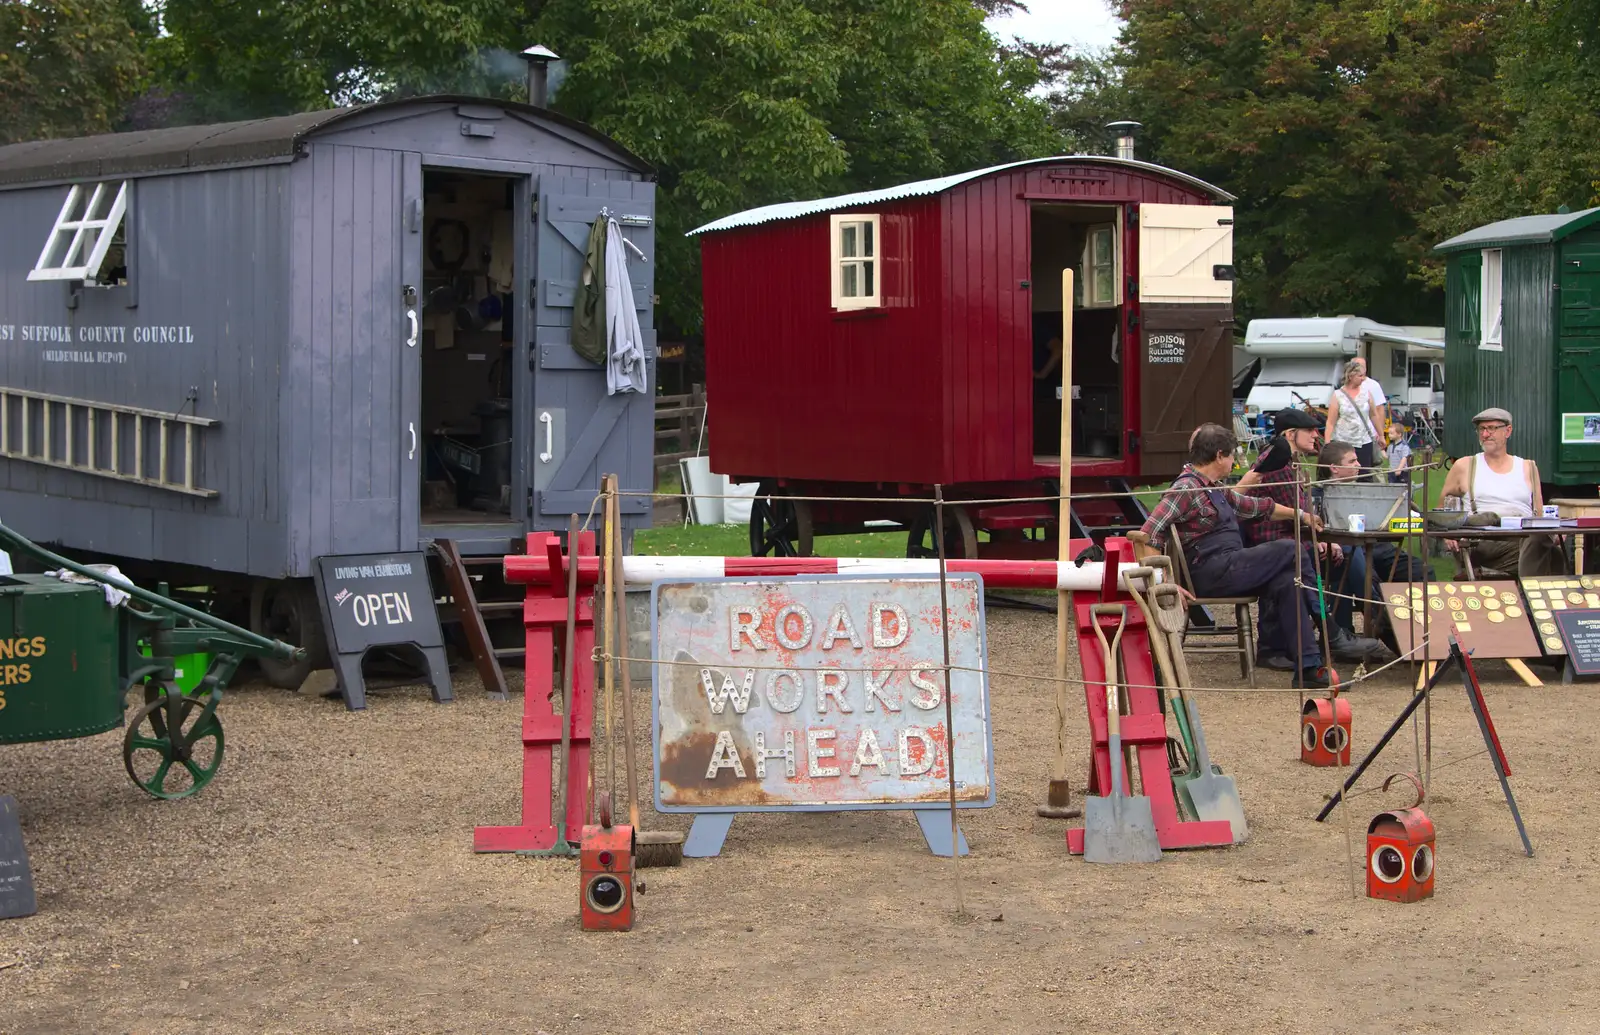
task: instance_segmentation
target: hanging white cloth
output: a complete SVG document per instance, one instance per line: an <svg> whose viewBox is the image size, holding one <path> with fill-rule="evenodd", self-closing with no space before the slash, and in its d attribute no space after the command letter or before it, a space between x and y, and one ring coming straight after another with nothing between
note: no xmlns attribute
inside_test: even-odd
<svg viewBox="0 0 1600 1035"><path fill-rule="evenodd" d="M115 565L105 564L84 565L87 569L99 572L110 581L129 586L133 585ZM44 572L44 576L57 578L66 582L82 584L96 584L95 580L68 569L59 569ZM132 596L111 584L99 583L108 605L112 607L118 607Z"/></svg>
<svg viewBox="0 0 1600 1035"><path fill-rule="evenodd" d="M607 358L607 393L614 394L621 392L647 392L648 388L643 339L634 303L632 286L627 269L627 244L615 219L608 218L605 264L605 295Z"/></svg>

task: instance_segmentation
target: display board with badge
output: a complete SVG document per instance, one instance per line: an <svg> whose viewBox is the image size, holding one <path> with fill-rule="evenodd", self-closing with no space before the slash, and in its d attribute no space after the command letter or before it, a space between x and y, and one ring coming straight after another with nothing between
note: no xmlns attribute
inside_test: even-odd
<svg viewBox="0 0 1600 1035"><path fill-rule="evenodd" d="M1427 630L1428 645L1426 655L1418 655L1418 660L1439 661L1449 656L1449 638L1452 632L1465 650L1477 658L1516 659L1540 656L1540 644L1517 584L1514 580L1488 580L1472 582L1417 583L1382 582L1379 589L1393 624L1396 640L1402 654L1409 654Z"/></svg>
<svg viewBox="0 0 1600 1035"><path fill-rule="evenodd" d="M1539 645L1547 656L1565 656L1567 652L1558 623L1564 613L1587 610L1600 612L1600 577L1592 576L1551 575L1522 577L1520 581L1538 637Z"/></svg>

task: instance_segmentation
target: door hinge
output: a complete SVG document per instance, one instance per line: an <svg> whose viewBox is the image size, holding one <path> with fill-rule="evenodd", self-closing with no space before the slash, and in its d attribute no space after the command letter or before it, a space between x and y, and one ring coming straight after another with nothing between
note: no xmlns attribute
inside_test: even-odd
<svg viewBox="0 0 1600 1035"><path fill-rule="evenodd" d="M1127 450L1130 455L1138 452L1140 442L1138 434L1131 429L1127 431Z"/></svg>
<svg viewBox="0 0 1600 1035"><path fill-rule="evenodd" d="M539 216L539 198L535 196L530 201L530 222L537 223Z"/></svg>
<svg viewBox="0 0 1600 1035"><path fill-rule="evenodd" d="M534 515L534 489L528 488L526 493L527 497L526 502L526 516L531 519Z"/></svg>

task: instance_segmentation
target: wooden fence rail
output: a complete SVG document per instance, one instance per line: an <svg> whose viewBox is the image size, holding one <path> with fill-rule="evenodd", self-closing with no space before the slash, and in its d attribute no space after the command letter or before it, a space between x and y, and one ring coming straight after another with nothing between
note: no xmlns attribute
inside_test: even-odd
<svg viewBox="0 0 1600 1035"><path fill-rule="evenodd" d="M681 395L664 395L656 397L655 423L655 466L657 480L666 469L676 472L679 460L696 456L701 450L701 437L706 415L706 399L703 385L694 385L690 393Z"/></svg>

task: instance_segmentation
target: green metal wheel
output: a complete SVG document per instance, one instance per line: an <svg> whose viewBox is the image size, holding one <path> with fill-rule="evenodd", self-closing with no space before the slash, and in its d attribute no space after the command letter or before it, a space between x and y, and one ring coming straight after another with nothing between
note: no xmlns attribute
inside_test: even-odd
<svg viewBox="0 0 1600 1035"><path fill-rule="evenodd" d="M223 762L224 738L222 726L215 713L220 693L186 696L174 685L148 684L145 690L146 701L133 715L124 738L123 755L126 770L135 784L152 796L166 801L195 795L210 782Z"/></svg>

